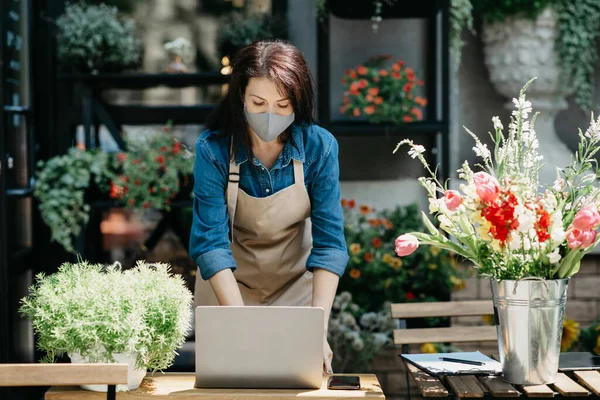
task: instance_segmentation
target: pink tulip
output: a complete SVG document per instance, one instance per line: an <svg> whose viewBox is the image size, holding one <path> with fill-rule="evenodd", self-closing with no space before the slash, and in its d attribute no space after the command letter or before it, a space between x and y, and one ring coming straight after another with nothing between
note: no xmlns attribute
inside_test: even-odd
<svg viewBox="0 0 600 400"><path fill-rule="evenodd" d="M500 191L500 187L496 179L490 175L484 172L478 172L474 174L473 179L475 186L477 194L483 203L493 203L498 197Z"/></svg>
<svg viewBox="0 0 600 400"><path fill-rule="evenodd" d="M567 235L567 239L568 245L570 249L575 249L580 248L585 249L592 245L596 241L597 232L594 230L590 230L584 231L576 229L572 229L571 227L570 231Z"/></svg>
<svg viewBox="0 0 600 400"><path fill-rule="evenodd" d="M572 224L575 229L583 231L588 231L596 228L600 220L600 215L595 206L591 204L586 206L579 210L575 216Z"/></svg>
<svg viewBox="0 0 600 400"><path fill-rule="evenodd" d="M418 240L415 236L408 234L404 234L400 236L395 240L395 251L397 255L401 257L406 256L411 254L418 248L419 244Z"/></svg>
<svg viewBox="0 0 600 400"><path fill-rule="evenodd" d="M453 211L457 209L462 203L462 197L458 191L454 190L447 190L444 194L443 198L446 206L448 210Z"/></svg>

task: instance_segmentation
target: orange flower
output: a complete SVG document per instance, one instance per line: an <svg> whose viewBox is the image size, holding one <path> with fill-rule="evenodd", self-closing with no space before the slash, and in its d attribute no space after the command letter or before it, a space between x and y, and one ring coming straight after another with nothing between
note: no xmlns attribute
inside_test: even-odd
<svg viewBox="0 0 600 400"><path fill-rule="evenodd" d="M423 86L424 84L423 80L418 80L417 83L418 86Z"/></svg>
<svg viewBox="0 0 600 400"><path fill-rule="evenodd" d="M422 118L422 111L419 109L415 107L414 106L411 110L411 113L415 116L417 120L421 120Z"/></svg>
<svg viewBox="0 0 600 400"><path fill-rule="evenodd" d="M375 103L375 104L379 105L383 103L383 98L379 96L377 97L376 97L374 101Z"/></svg>
<svg viewBox="0 0 600 400"><path fill-rule="evenodd" d="M361 248L360 244L356 243L352 243L349 247L350 251L352 255L356 255L360 253L361 249Z"/></svg>
<svg viewBox="0 0 600 400"><path fill-rule="evenodd" d="M401 78L401 74L398 72L392 72L392 76L396 79L400 79Z"/></svg>
<svg viewBox="0 0 600 400"><path fill-rule="evenodd" d="M384 69L382 69L379 71L379 75L382 77L384 77L388 76L388 71Z"/></svg>
<svg viewBox="0 0 600 400"><path fill-rule="evenodd" d="M401 68L401 66L399 64L395 63L392 66L392 70L396 72L399 72Z"/></svg>
<svg viewBox="0 0 600 400"><path fill-rule="evenodd" d="M368 86L368 82L364 79L361 79L358 83L360 88L363 89L367 87Z"/></svg>
<svg viewBox="0 0 600 400"><path fill-rule="evenodd" d="M350 199L349 201L348 199L348 206L351 210L352 209L355 207L355 201L354 199Z"/></svg>
<svg viewBox="0 0 600 400"><path fill-rule="evenodd" d="M371 208L367 205L360 205L360 212L362 215L366 215L370 213L371 212Z"/></svg>
<svg viewBox="0 0 600 400"><path fill-rule="evenodd" d="M412 88L412 84L409 82L404 85L403 90L405 92L409 92Z"/></svg>
<svg viewBox="0 0 600 400"><path fill-rule="evenodd" d="M349 92L352 95L358 95L360 87L358 83L356 82L354 82L350 85Z"/></svg>
<svg viewBox="0 0 600 400"><path fill-rule="evenodd" d="M425 107L427 104L427 99L424 98L420 96L418 96L415 98L415 102L422 107Z"/></svg>
<svg viewBox="0 0 600 400"><path fill-rule="evenodd" d="M359 75L366 75L368 71L367 68L361 65L360 64L357 68L357 71Z"/></svg>
<svg viewBox="0 0 600 400"><path fill-rule="evenodd" d="M356 108L354 108L353 113L353 115L357 117L360 116L360 109Z"/></svg>
<svg viewBox="0 0 600 400"><path fill-rule="evenodd" d="M373 96L369 94L366 96L366 100L369 102L373 102L374 100Z"/></svg>
<svg viewBox="0 0 600 400"><path fill-rule="evenodd" d="M379 93L379 88L373 87L368 90L368 93L373 96L377 96Z"/></svg>
<svg viewBox="0 0 600 400"><path fill-rule="evenodd" d="M388 230L393 228L393 226L389 219L386 218L382 220L382 224L386 230L387 228Z"/></svg>
<svg viewBox="0 0 600 400"><path fill-rule="evenodd" d="M350 103L350 99L346 96L343 97L343 102L344 104L348 104Z"/></svg>
<svg viewBox="0 0 600 400"><path fill-rule="evenodd" d="M378 227L380 224L380 220L378 219L369 219L368 221L371 226L374 227Z"/></svg>
<svg viewBox="0 0 600 400"><path fill-rule="evenodd" d="M347 105L343 105L345 106L341 106L340 109L340 114L344 114L346 111L348 107Z"/></svg>
<svg viewBox="0 0 600 400"><path fill-rule="evenodd" d="M357 74L356 71L355 71L351 69L348 74L349 75L351 79L355 79L357 78Z"/></svg>
<svg viewBox="0 0 600 400"><path fill-rule="evenodd" d="M366 262L372 262L374 259L374 257L372 253L370 252L368 252L364 254L364 258Z"/></svg>
<svg viewBox="0 0 600 400"><path fill-rule="evenodd" d="M349 275L352 279L356 279L360 277L361 273L358 269L354 268L352 268L349 274Z"/></svg>
<svg viewBox="0 0 600 400"><path fill-rule="evenodd" d="M413 81L415 77L415 75L414 71L410 68L406 68L405 71L406 74L408 79L411 81Z"/></svg>
<svg viewBox="0 0 600 400"><path fill-rule="evenodd" d="M370 115L374 113L375 111L375 106L372 105L370 106L365 107L364 112L368 115Z"/></svg>
<svg viewBox="0 0 600 400"><path fill-rule="evenodd" d="M397 64L401 67L402 67L406 64L405 63L404 61L399 59L399 60L396 61Z"/></svg>
<svg viewBox="0 0 600 400"><path fill-rule="evenodd" d="M403 119L405 123L406 122L412 122L413 118L409 115L405 115Z"/></svg>
<svg viewBox="0 0 600 400"><path fill-rule="evenodd" d="M377 76L376 75L373 79L374 82L379 82L380 80L381 79Z"/></svg>
<svg viewBox="0 0 600 400"><path fill-rule="evenodd" d="M341 205L344 209L345 208L348 206L348 201L345 199L341 199Z"/></svg>
<svg viewBox="0 0 600 400"><path fill-rule="evenodd" d="M380 248L382 245L382 240L378 237L374 237L371 242L374 248Z"/></svg>

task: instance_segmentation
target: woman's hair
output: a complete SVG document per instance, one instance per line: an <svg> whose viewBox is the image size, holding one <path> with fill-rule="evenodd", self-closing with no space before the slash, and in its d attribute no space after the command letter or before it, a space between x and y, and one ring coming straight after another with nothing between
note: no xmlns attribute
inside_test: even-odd
<svg viewBox="0 0 600 400"><path fill-rule="evenodd" d="M245 144L249 160L252 160L253 154L248 126L243 111L245 90L250 78L265 77L272 80L283 93L289 98L295 114L294 123L312 123L314 106L314 83L305 59L299 50L289 42L277 39L257 41L239 50L232 61L232 70L229 81L227 93L220 101L213 112L209 115L206 126L210 130L219 130L221 135L232 138L233 144L234 156L243 143ZM279 138L284 141L290 138L289 128Z"/></svg>

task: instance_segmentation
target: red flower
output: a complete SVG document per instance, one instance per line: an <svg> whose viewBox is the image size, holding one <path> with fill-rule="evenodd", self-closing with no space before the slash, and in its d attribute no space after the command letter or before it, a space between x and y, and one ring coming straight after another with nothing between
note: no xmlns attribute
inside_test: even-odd
<svg viewBox="0 0 600 400"><path fill-rule="evenodd" d="M417 120L421 120L422 118L422 111L419 109L415 107L414 106L411 110L411 112L415 117Z"/></svg>
<svg viewBox="0 0 600 400"><path fill-rule="evenodd" d="M382 245L382 240L378 237L374 237L371 242L374 248L380 248Z"/></svg>
<svg viewBox="0 0 600 400"><path fill-rule="evenodd" d="M168 189L166 187L162 187L161 190L163 193L167 192Z"/></svg>
<svg viewBox="0 0 600 400"><path fill-rule="evenodd" d="M344 208L348 207L348 201L345 199L341 199L341 204L342 208Z"/></svg>
<svg viewBox="0 0 600 400"><path fill-rule="evenodd" d="M415 295L411 292L407 292L405 295L406 300L409 300L410 301L415 299Z"/></svg>
<svg viewBox="0 0 600 400"><path fill-rule="evenodd" d="M364 254L364 258L366 262L372 262L374 259L374 257L372 253L370 252L368 252Z"/></svg>
<svg viewBox="0 0 600 400"><path fill-rule="evenodd" d="M358 95L360 87L359 83L357 82L353 82L350 87L349 89L349 93L352 95Z"/></svg>
<svg viewBox="0 0 600 400"><path fill-rule="evenodd" d="M138 186L142 183L141 182L140 179L136 179L134 182L135 185Z"/></svg>
<svg viewBox="0 0 600 400"><path fill-rule="evenodd" d="M540 205L537 210L537 214L539 217L539 219L535 225L535 230L538 236L540 243L542 243L549 239L550 237L548 230L551 224L550 214Z"/></svg>
<svg viewBox="0 0 600 400"><path fill-rule="evenodd" d="M349 201L348 199L348 206L351 210L352 209L355 207L355 201L354 199L350 199Z"/></svg>
<svg viewBox="0 0 600 400"><path fill-rule="evenodd" d="M119 162L124 162L127 158L127 154L122 152L120 153L118 153L116 157Z"/></svg>
<svg viewBox="0 0 600 400"><path fill-rule="evenodd" d="M412 85L409 81L409 83L406 83L403 88L403 91L407 93L408 92L412 89Z"/></svg>
<svg viewBox="0 0 600 400"><path fill-rule="evenodd" d="M392 76L396 79L401 79L402 76L401 75L399 72L392 72Z"/></svg>
<svg viewBox="0 0 600 400"><path fill-rule="evenodd" d="M379 93L379 88L373 87L368 90L368 93L373 96L377 96Z"/></svg>
<svg viewBox="0 0 600 400"><path fill-rule="evenodd" d="M363 89L367 87L368 86L368 82L364 79L361 79L358 83L360 88Z"/></svg>
<svg viewBox="0 0 600 400"><path fill-rule="evenodd" d="M423 86L424 84L423 80L418 80L417 83L418 86Z"/></svg>
<svg viewBox="0 0 600 400"><path fill-rule="evenodd" d="M181 150L182 148L182 146L180 142L176 141L173 145L173 149L172 150L173 154L177 155Z"/></svg>
<svg viewBox="0 0 600 400"><path fill-rule="evenodd" d="M351 79L355 79L357 78L357 74L356 71L352 70L350 70L349 73L349 75Z"/></svg>
<svg viewBox="0 0 600 400"><path fill-rule="evenodd" d="M371 226L374 227L378 227L380 224L380 220L378 219L369 219L368 221Z"/></svg>
<svg viewBox="0 0 600 400"><path fill-rule="evenodd" d="M374 113L376 109L374 105L369 106L365 107L364 112L368 115L370 115Z"/></svg>
<svg viewBox="0 0 600 400"><path fill-rule="evenodd" d="M384 77L388 76L388 71L384 69L382 69L379 71L379 75L382 77Z"/></svg>
<svg viewBox="0 0 600 400"><path fill-rule="evenodd" d="M357 71L359 75L366 75L368 71L367 68L361 65L360 64L357 68Z"/></svg>
<svg viewBox="0 0 600 400"><path fill-rule="evenodd" d="M379 82L380 80L381 79L377 76L376 75L373 79L374 82Z"/></svg>
<svg viewBox="0 0 600 400"><path fill-rule="evenodd" d="M397 64L401 67L402 67L406 64L405 63L404 61L399 59L399 60L396 61L396 65Z"/></svg>
<svg viewBox="0 0 600 400"><path fill-rule="evenodd" d="M163 132L169 132L169 127L168 126L164 126L163 128Z"/></svg>
<svg viewBox="0 0 600 400"><path fill-rule="evenodd" d="M135 200L132 198L131 197L128 201L129 205L133 206L135 204Z"/></svg>
<svg viewBox="0 0 600 400"><path fill-rule="evenodd" d="M357 117L360 116L360 109L356 108L354 108L353 113L353 115Z"/></svg>
<svg viewBox="0 0 600 400"><path fill-rule="evenodd" d="M158 163L163 164L165 163L165 157L162 155L158 155L160 156L155 157L154 161Z"/></svg>
<svg viewBox="0 0 600 400"><path fill-rule="evenodd" d="M506 199L499 204L495 203L490 204L481 212L483 217L491 223L490 233L492 237L498 240L503 244L505 244L510 231L518 228L519 224L518 220L514 214L514 209L518 202L516 198L512 193L508 192Z"/></svg>
<svg viewBox="0 0 600 400"><path fill-rule="evenodd" d="M375 104L379 105L383 103L383 98L379 96L377 97L376 97L374 101L375 103Z"/></svg>
<svg viewBox="0 0 600 400"><path fill-rule="evenodd" d="M165 146L162 146L160 149L161 152L165 152L169 149Z"/></svg>
<svg viewBox="0 0 600 400"><path fill-rule="evenodd" d="M150 187L149 190L150 193L152 194L156 192L156 191L155 187Z"/></svg>
<svg viewBox="0 0 600 400"><path fill-rule="evenodd" d="M370 94L369 93L366 97L366 99L368 102L372 102L374 101L374 97Z"/></svg>
<svg viewBox="0 0 600 400"><path fill-rule="evenodd" d="M149 208L149 202L145 201L143 204L144 209L145 208Z"/></svg>
<svg viewBox="0 0 600 400"><path fill-rule="evenodd" d="M406 115L403 117L403 121L406 122L412 122L413 120L413 119L410 115Z"/></svg>
<svg viewBox="0 0 600 400"><path fill-rule="evenodd" d="M131 162L135 165L139 164L139 160L137 159L135 159Z"/></svg>
<svg viewBox="0 0 600 400"><path fill-rule="evenodd" d="M406 68L405 71L406 75L409 80L409 81L413 81L415 77L415 75L414 71L410 68Z"/></svg>
<svg viewBox="0 0 600 400"><path fill-rule="evenodd" d="M392 66L392 70L395 72L400 72L401 66L399 64L395 63Z"/></svg>
<svg viewBox="0 0 600 400"><path fill-rule="evenodd" d="M110 182L110 190L109 197L112 198L117 198L119 195L119 188L114 182Z"/></svg>

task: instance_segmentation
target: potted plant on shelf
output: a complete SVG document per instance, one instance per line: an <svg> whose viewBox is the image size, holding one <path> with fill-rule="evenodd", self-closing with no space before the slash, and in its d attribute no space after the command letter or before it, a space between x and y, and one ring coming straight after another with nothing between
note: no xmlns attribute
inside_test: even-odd
<svg viewBox="0 0 600 400"><path fill-rule="evenodd" d="M343 95L340 113L346 115L365 118L372 123L387 123L395 125L401 125L423 119L423 109L427 104L427 100L423 97L418 95L418 88L423 86L424 82L416 76L415 70L406 66L402 60L398 60L386 68L385 64L392 59L390 55L381 55L369 59L364 63L346 71L342 80L345 90Z"/></svg>
<svg viewBox="0 0 600 400"><path fill-rule="evenodd" d="M59 62L64 68L82 73L120 72L125 70L137 68L141 61L141 43L135 36L135 25L133 20L119 21L117 8L105 4L89 5L76 3L67 5L64 14L59 17L56 22L58 28L57 41Z"/></svg>
<svg viewBox="0 0 600 400"><path fill-rule="evenodd" d="M191 327L192 293L186 288L181 276L170 274L170 266L160 263L149 264L141 261L132 269L123 271L118 265L106 266L81 261L75 264L65 263L53 275L38 274L35 284L30 287L28 295L21 300L20 314L31 320L37 339L37 347L46 353L45 362L53 362L58 354L67 354L73 363L86 362L120 362L129 364L128 385L119 389L137 389L148 370L153 371L166 369L172 364L178 348L182 346ZM84 390L106 391L106 385L83 385Z"/></svg>
<svg viewBox="0 0 600 400"><path fill-rule="evenodd" d="M479 274L490 279L497 323L499 352L503 368L503 379L514 384L544 384L554 382L557 376L563 319L569 278L579 271L581 259L598 244L597 229L600 224L600 188L595 184L600 174L595 157L600 149L600 119L593 121L585 133L579 132L579 150L569 165L557 170L557 178L553 185L540 185L539 171L542 165L542 158L538 152L539 143L534 125L535 118L528 120L533 105L525 98L525 90L534 80L530 80L519 93L507 133L498 117L494 117L493 152L476 135L468 131L475 140L475 154L481 158L483 171L474 172L466 161L459 170L460 190L450 190L439 182L423 155L425 148L407 139L400 142L394 151L404 144L410 145L409 154L423 164L431 176L419 178L429 197L430 213L437 217L441 227L437 229L423 212L423 219L428 231L402 235L395 242L397 255L407 256L417 249L420 243L436 246L454 252L472 263Z"/></svg>
<svg viewBox="0 0 600 400"><path fill-rule="evenodd" d="M169 126L165 126L161 131L155 132L145 141L134 141L127 138L128 151L114 154L101 151L85 151L74 148L70 149L67 154L57 156L45 162L39 161L34 195L40 203L39 207L42 218L51 231L51 238L69 252L76 253L73 243L89 220L90 202L98 200L102 196L115 200L130 208L170 210L172 200L189 198L192 192L194 155L174 135Z"/></svg>
<svg viewBox="0 0 600 400"><path fill-rule="evenodd" d="M164 47L169 57L170 61L167 67L167 72L174 73L184 73L188 71L187 65L192 61L192 45L188 40L182 37L175 38L175 40L165 43Z"/></svg>

